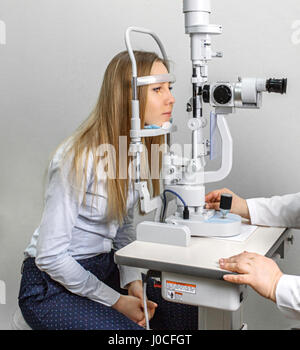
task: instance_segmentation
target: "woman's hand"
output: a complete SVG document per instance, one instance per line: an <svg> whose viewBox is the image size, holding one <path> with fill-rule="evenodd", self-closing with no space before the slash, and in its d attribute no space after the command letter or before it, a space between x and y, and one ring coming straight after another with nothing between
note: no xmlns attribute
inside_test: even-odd
<svg viewBox="0 0 300 350"><path fill-rule="evenodd" d="M127 285L128 287L128 295L131 295L136 297L140 299L143 299L143 290L142 281L140 280L136 280Z"/></svg>
<svg viewBox="0 0 300 350"><path fill-rule="evenodd" d="M122 295L121 295L117 302L113 305L112 304L112 308L116 309L119 312L123 314L134 322L139 324L144 318L144 313L142 308L141 305L140 299L132 296Z"/></svg>
<svg viewBox="0 0 300 350"><path fill-rule="evenodd" d="M233 195L232 196L232 202L231 213L233 213L241 216L247 219L250 219L250 216L248 206L246 200L238 196L234 193L228 189L224 188L222 189L216 190L211 192L206 195L205 200L207 204L206 205L206 209L212 209L219 210L221 194L225 194L224 193Z"/></svg>
<svg viewBox="0 0 300 350"><path fill-rule="evenodd" d="M245 284L249 285L262 296L276 302L276 289L279 280L283 274L275 262L271 259L255 253L243 252L244 253L225 259L220 259L219 264L222 269L238 273L238 275L224 275L223 277L226 281L238 284Z"/></svg>
<svg viewBox="0 0 300 350"><path fill-rule="evenodd" d="M138 298L140 301L140 305L144 313L143 291L142 281L139 280L131 282L128 286L128 295L131 296ZM155 303L151 301L147 300L147 306L149 322L153 317L156 309L158 305ZM136 323L144 327L146 322L145 315L144 315L143 319Z"/></svg>

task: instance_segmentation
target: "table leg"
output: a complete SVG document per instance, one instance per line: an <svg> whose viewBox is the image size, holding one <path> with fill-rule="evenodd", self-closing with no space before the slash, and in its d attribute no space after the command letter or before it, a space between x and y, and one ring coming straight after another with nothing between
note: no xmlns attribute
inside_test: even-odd
<svg viewBox="0 0 300 350"><path fill-rule="evenodd" d="M223 310L204 307L198 307L198 329L201 330L247 330L247 325L243 323L243 305L236 311L225 311Z"/></svg>

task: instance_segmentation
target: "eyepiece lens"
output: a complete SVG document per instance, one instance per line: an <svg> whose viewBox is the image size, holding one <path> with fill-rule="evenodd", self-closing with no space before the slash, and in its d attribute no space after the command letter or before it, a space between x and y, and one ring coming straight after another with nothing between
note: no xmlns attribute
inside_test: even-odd
<svg viewBox="0 0 300 350"><path fill-rule="evenodd" d="M286 78L282 79L278 79L270 78L272 79L268 79L266 85L267 91L271 93L271 92L285 94L287 90L287 80Z"/></svg>

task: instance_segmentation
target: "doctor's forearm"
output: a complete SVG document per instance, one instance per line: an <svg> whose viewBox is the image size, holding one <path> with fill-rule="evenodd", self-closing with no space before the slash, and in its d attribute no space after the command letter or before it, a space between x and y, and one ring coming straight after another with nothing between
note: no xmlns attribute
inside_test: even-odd
<svg viewBox="0 0 300 350"><path fill-rule="evenodd" d="M261 198L247 199L247 203L249 210L251 221L252 224L257 225L271 226L293 228L300 228L300 193L281 196L274 196L270 198Z"/></svg>

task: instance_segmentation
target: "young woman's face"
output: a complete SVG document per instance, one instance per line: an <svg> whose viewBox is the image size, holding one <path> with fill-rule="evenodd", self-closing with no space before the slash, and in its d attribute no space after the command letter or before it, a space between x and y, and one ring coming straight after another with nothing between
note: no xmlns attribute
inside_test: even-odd
<svg viewBox="0 0 300 350"><path fill-rule="evenodd" d="M172 115L172 111L175 100L171 92L170 83L158 83L156 84L152 84L148 86L147 95L145 114L145 124L152 125L162 126L163 123L170 121ZM152 67L150 75L155 75L168 74L167 69L163 63L159 62L155 62Z"/></svg>

